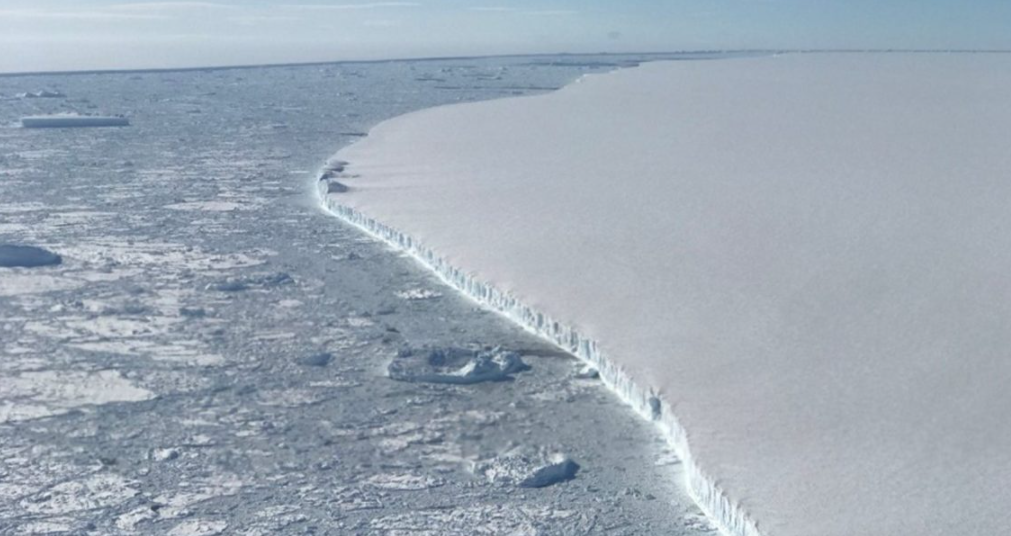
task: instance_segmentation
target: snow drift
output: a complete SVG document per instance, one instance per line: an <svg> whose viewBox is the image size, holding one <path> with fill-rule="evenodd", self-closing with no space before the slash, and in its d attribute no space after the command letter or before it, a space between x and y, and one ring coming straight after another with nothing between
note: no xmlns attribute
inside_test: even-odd
<svg viewBox="0 0 1011 536"><path fill-rule="evenodd" d="M664 430L686 463L689 491L726 532L737 535L931 535L1003 533L1011 524L1011 422L1005 418L1011 404L1011 180L1011 158L1006 135L1011 126L1011 57L1004 55L820 55L656 64L589 78L550 95L444 107L411 114L381 125L337 157L350 163L336 192L320 181L320 194L331 211L412 254L458 289L591 362L609 386Z"/></svg>

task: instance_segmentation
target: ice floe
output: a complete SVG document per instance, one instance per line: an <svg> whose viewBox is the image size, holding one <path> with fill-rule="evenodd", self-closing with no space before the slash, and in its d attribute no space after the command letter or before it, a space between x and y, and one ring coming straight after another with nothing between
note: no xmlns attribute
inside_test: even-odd
<svg viewBox="0 0 1011 536"><path fill-rule="evenodd" d="M95 372L63 371L48 371L27 371L5 377L0 384L0 423L45 417L60 414L83 407L120 402L137 402L151 399L156 395L149 390L139 387L116 371L108 370Z"/></svg>
<svg viewBox="0 0 1011 536"><path fill-rule="evenodd" d="M470 384L494 381L504 381L512 379L513 375L529 369L517 353L499 349L487 350L471 350L460 348L447 348L411 349L407 348L400 351L388 367L388 373L391 378L398 381L455 384Z"/></svg>

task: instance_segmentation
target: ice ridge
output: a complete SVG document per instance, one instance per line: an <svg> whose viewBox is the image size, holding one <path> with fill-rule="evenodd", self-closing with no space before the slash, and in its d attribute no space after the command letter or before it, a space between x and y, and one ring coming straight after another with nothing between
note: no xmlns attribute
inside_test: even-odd
<svg viewBox="0 0 1011 536"><path fill-rule="evenodd" d="M642 417L654 423L684 464L686 484L689 495L722 532L730 536L763 536L756 523L741 506L726 495L720 486L693 458L686 431L678 420L669 403L650 390L635 384L625 371L600 350L597 342L584 336L577 330L525 304L510 294L474 277L462 269L447 262L444 258L415 238L380 222L349 206L340 203L339 194L332 196L328 180L318 180L316 190L321 206L328 212L395 248L410 255L424 267L434 273L445 283L479 304L503 316L529 331L565 350L598 370L603 383Z"/></svg>

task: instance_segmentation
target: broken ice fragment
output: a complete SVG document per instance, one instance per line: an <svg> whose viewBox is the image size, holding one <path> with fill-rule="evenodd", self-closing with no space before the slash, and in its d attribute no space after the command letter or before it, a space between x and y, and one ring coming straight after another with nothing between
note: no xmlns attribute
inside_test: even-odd
<svg viewBox="0 0 1011 536"><path fill-rule="evenodd" d="M530 369L516 353L502 350L476 351L458 348L439 348L419 351L402 349L388 367L389 378L399 381L456 384L470 384L493 381L504 381L511 380L513 374Z"/></svg>
<svg viewBox="0 0 1011 536"><path fill-rule="evenodd" d="M324 367L329 364L333 357L331 353L323 352L304 357L299 360L299 364L306 366L319 367Z"/></svg>
<svg viewBox="0 0 1011 536"><path fill-rule="evenodd" d="M580 468L578 464L569 458L565 458L560 462L545 466L538 469L530 476L519 483L519 487L534 488L540 488L567 481L573 479Z"/></svg>

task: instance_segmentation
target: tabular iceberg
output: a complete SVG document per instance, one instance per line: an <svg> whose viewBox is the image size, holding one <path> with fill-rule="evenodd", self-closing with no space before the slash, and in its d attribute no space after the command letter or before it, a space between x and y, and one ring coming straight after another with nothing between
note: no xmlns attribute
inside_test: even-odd
<svg viewBox="0 0 1011 536"><path fill-rule="evenodd" d="M803 536L1001 534L1011 528L1011 388L1011 145L1011 55L808 54L731 60L658 63L585 79L553 94L431 109L386 122L337 156L350 163L336 192L321 182L321 194L330 210L413 254L454 286L592 362L604 380L644 415L662 426L686 461L690 492L728 534Z"/></svg>

